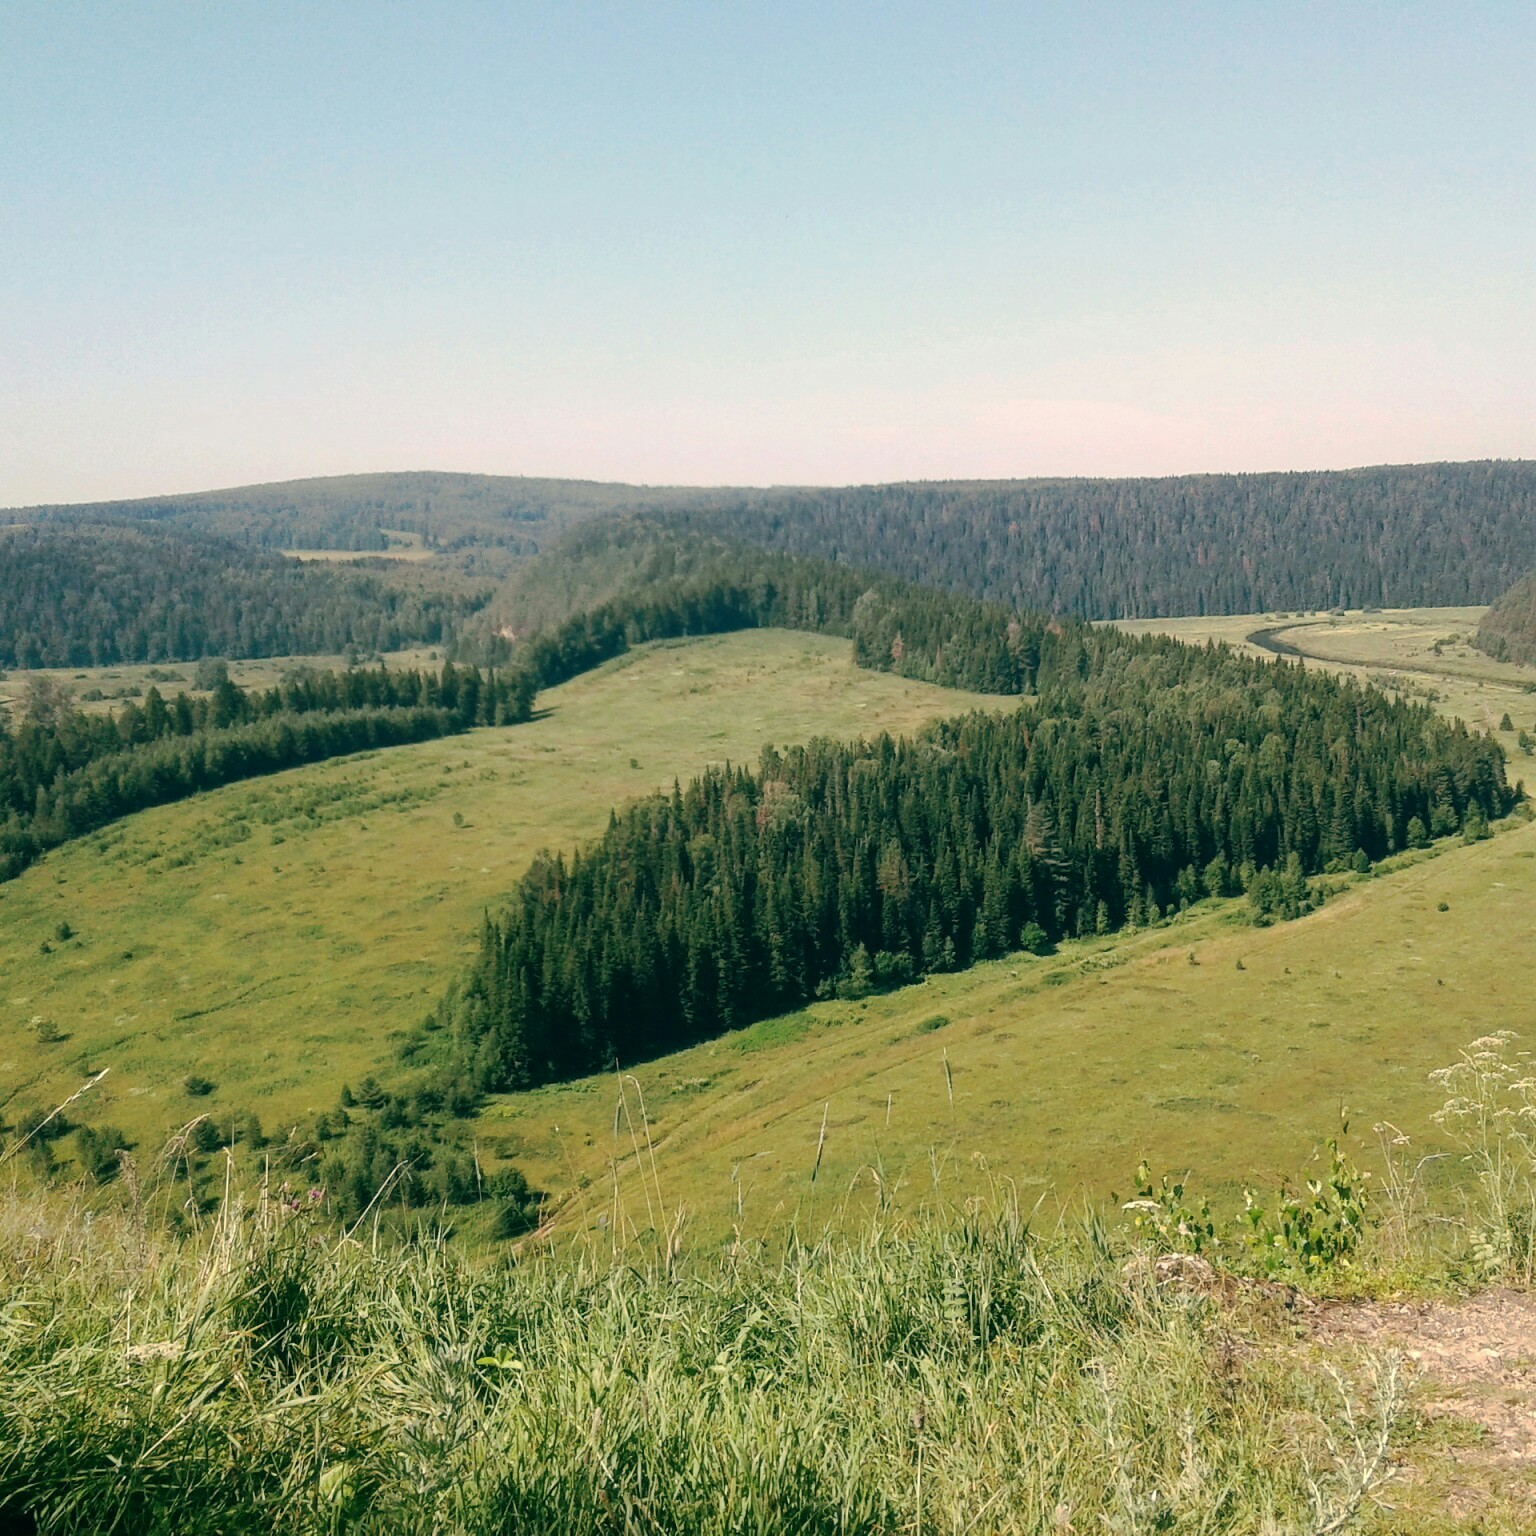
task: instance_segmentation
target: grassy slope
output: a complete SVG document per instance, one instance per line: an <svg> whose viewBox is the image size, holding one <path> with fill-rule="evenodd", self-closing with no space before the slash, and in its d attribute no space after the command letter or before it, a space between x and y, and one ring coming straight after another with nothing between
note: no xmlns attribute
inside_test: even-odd
<svg viewBox="0 0 1536 1536"><path fill-rule="evenodd" d="M268 1124L333 1104L341 1081L388 1065L396 1037L419 1020L469 953L481 908L509 888L541 846L567 847L602 830L610 805L726 758L755 760L762 742L913 728L932 717L988 701L853 668L847 642L767 631L644 650L543 696L547 712L533 724L321 764L145 813L55 853L0 892L0 1100L56 1101L90 1068L112 1067L93 1115L150 1138L198 1109L254 1108ZM179 1084L194 1069L220 1084L212 1100L187 1100ZM39 1047L30 1020L52 1018L69 1039ZM53 940L61 920L79 931L68 944Z"/></svg>
<svg viewBox="0 0 1536 1536"><path fill-rule="evenodd" d="M982 1163L1035 1189L1123 1188L1139 1154L1228 1183L1297 1166L1350 1103L1358 1130L1382 1114L1423 1118L1433 1101L1424 1074L1485 1028L1520 1024L1536 937L1525 918L1536 886L1536 831L1522 827L1360 885L1309 921L1256 933L1238 903L1195 911L1173 928L1072 947L1052 961L1016 958L861 1004L824 1004L639 1070L658 1140L660 1195L717 1232L740 1215L755 1230L789 1210L819 1221L873 1165L906 1200L932 1187L934 1159L947 1193L982 1177ZM149 816L59 857L0 893L9 944L0 1017L0 1081L24 1079L29 1099L66 1089L85 1065L114 1064L115 1097L98 1114L155 1133L190 1103L176 1090L185 1071L202 1070L222 1085L211 1106L252 1103L270 1121L328 1101L339 1079L389 1064L392 1034L414 1023L467 951L479 905L506 889L538 845L566 846L600 827L608 805L717 757L752 755L760 742L881 724L899 728L964 706L965 698L853 671L841 643L765 632L654 650L559 690L551 717L531 726L310 769ZM1432 652L1432 638L1469 630L1467 613L1353 616L1285 632L1291 642L1373 660L1373 676L1439 692L1440 708L1480 721L1507 698L1519 725L1535 708L1519 674L1469 655ZM588 1185L580 1207L592 1222L611 1201L615 1084L592 1080L493 1103L475 1129L483 1154L512 1158L555 1194ZM1168 623L1165 628L1239 638L1267 622L1255 617ZM75 1038L40 1051L25 1025L35 1013L55 1018ZM43 958L36 949L62 915L82 930L82 942ZM815 1189L808 1181L825 1106L829 1137ZM625 1182L632 1216L646 1217L632 1168ZM219 846L243 816L251 839ZM1445 669L1445 677L1393 670L1420 664Z"/></svg>
<svg viewBox="0 0 1536 1536"><path fill-rule="evenodd" d="M874 1169L908 1198L932 1189L935 1159L951 1193L995 1172L1066 1198L1078 1189L1125 1191L1138 1156L1199 1173L1234 1197L1242 1179L1292 1170L1337 1126L1342 1103L1360 1132L1384 1115L1414 1118L1417 1133L1438 1101L1425 1076L1478 1033L1525 1026L1536 936L1528 917L1536 890L1536 829L1521 825L1476 848L1454 845L1354 888L1312 919L1262 932L1248 927L1243 903L1205 904L1170 929L1070 946L1054 961L1015 957L862 1004L824 1004L638 1070L648 1110L659 1130L658 1167L665 1201L685 1203L711 1231L741 1217L751 1231L795 1210L816 1223L844 1202L856 1182L864 1202L875 1198ZM1535 670L1499 665L1464 644L1481 610L1443 609L1300 619L1281 636L1327 662L1406 692L1432 693L1439 709L1484 728L1509 708L1518 727L1536 720ZM617 1157L632 1216L644 1217L640 1185L623 1161L629 1131L614 1137L615 1084L593 1079L499 1102L488 1114L484 1146L516 1160L545 1188L560 1194L592 1181L582 1202L592 1221L613 1198L607 1166ZM1285 623L1278 614L1130 623L1119 627L1240 643L1255 630ZM808 1182L825 1109L829 1132L815 1189ZM1516 779L1527 760L1504 735ZM943 1068L947 1050L954 1082L953 1112ZM952 1022L933 1032L919 1027L938 1014Z"/></svg>
<svg viewBox="0 0 1536 1536"><path fill-rule="evenodd" d="M1454 845L1348 890L1311 918L1262 931L1249 927L1241 903L1203 904L1166 929L1069 945L1055 958L1012 957L863 1003L823 1003L639 1069L665 1205L685 1204L711 1234L737 1220L756 1234L794 1211L815 1226L844 1205L876 1200L875 1170L904 1204L932 1192L936 1158L944 1194L967 1194L991 1173L1017 1181L1027 1194L1126 1191L1139 1156L1176 1171L1197 1168L1203 1186L1235 1197L1240 1181L1296 1169L1337 1126L1343 1104L1359 1132L1388 1115L1420 1134L1440 1098L1425 1077L1477 1034L1526 1022L1536 934L1528 918L1536 888L1536 826L1520 824L1481 846ZM610 1206L609 1159L630 1153L629 1130L613 1133L618 1090L613 1079L593 1079L498 1101L484 1118L482 1146L516 1160L541 1187L561 1194L586 1176L585 1219L593 1221ZM644 1197L631 1159L619 1168L628 1215L644 1224ZM829 1125L819 1177L810 1183L824 1111Z"/></svg>

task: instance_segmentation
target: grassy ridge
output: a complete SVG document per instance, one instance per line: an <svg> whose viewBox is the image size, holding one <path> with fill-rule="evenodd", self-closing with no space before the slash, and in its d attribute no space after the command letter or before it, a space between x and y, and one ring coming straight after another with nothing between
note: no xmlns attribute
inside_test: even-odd
<svg viewBox="0 0 1536 1536"><path fill-rule="evenodd" d="M112 1066L97 1113L134 1135L152 1137L199 1109L253 1108L268 1124L330 1106L341 1081L389 1067L398 1041L432 1005L473 944L479 911L508 888L542 846L565 847L601 831L611 805L723 759L755 759L761 744L880 729L908 731L936 716L998 702L854 668L847 643L768 630L640 651L542 697L543 717L529 724L319 765L142 814L53 854L0 892L0 916L6 935L0 1003L0 1094L37 1102L64 1096L88 1067ZM219 1085L211 1099L188 1101L179 1084L193 1070ZM49 1019L68 1039L39 1049L32 1020ZM77 937L56 939L66 921Z"/></svg>

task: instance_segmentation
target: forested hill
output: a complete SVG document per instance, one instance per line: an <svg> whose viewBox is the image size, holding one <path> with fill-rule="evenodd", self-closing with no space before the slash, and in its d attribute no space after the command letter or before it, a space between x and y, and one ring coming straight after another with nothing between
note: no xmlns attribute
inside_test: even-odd
<svg viewBox="0 0 1536 1536"><path fill-rule="evenodd" d="M656 508L676 509L714 501L718 493L692 489L652 488L594 482L438 472L401 472L325 477L143 499L21 508L6 515L14 521L88 524L103 521L153 523L172 529L213 534L270 549L320 549L377 552L387 548L386 529L415 534L432 550L492 549L527 556L584 519L635 509Z"/></svg>
<svg viewBox="0 0 1536 1536"><path fill-rule="evenodd" d="M1536 665L1536 574L1532 574L1517 583L1497 599L1484 618L1474 639L1478 647L1496 659Z"/></svg>
<svg viewBox="0 0 1536 1536"><path fill-rule="evenodd" d="M707 533L791 555L814 556L1035 611L1099 618L1373 606L1487 603L1536 565L1536 461L1485 461L1283 474L1197 475L1158 479L1048 479L988 482L924 482L844 488L707 489L434 473L348 476L91 506L31 508L10 515L17 521L88 525L105 517L223 536L266 548L383 549L386 529L411 533L474 580L502 576L582 525L638 513L667 518L677 533Z"/></svg>
<svg viewBox="0 0 1536 1536"><path fill-rule="evenodd" d="M1492 461L1289 474L1209 475L1156 479L922 483L742 495L709 513L685 513L682 525L721 531L785 553L831 558L1022 608L1097 618L1142 617L1345 607L1455 605L1490 601L1536 563L1536 462Z"/></svg>
<svg viewBox="0 0 1536 1536"><path fill-rule="evenodd" d="M373 652L441 642L484 599L436 588L411 572L370 573L303 565L221 539L145 526L22 526L0 530L0 667L82 666L154 661L340 652L350 647Z"/></svg>

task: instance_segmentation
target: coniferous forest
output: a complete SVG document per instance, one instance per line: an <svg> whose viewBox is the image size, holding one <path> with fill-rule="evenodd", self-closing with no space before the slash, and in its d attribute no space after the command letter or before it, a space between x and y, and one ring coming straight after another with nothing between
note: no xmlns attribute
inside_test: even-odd
<svg viewBox="0 0 1536 1536"><path fill-rule="evenodd" d="M1536 564L1536 463L1488 461L1281 474L1203 475L1151 479L920 483L723 495L716 511L680 515L679 526L704 529L791 554L831 558L1018 607L1101 618L1171 616L1342 607L1453 605L1488 602Z"/></svg>
<svg viewBox="0 0 1536 1536"><path fill-rule="evenodd" d="M272 689L240 689L225 675L205 697L179 693L168 701L152 686L140 704L128 703L112 714L82 712L67 692L46 677L37 680L18 721L0 718L0 878L10 879L47 850L137 810L178 800L203 790L343 754L441 737L481 725L504 725L528 718L533 693L525 674L488 674L446 663L440 673L372 668L333 673L300 670Z"/></svg>
<svg viewBox="0 0 1536 1536"><path fill-rule="evenodd" d="M601 841L572 857L546 856L525 876L504 912L486 918L477 963L443 1006L460 1067L483 1089L520 1088L658 1054L836 991L856 994L1011 951L1144 922L1205 895L1266 886L1280 901L1310 873L1363 862L1505 813L1513 803L1496 743L1349 681L1211 650L1119 637L1094 649L1067 635L1039 699L1006 716L967 716L910 741L817 742L782 755L766 751L758 769L724 768L616 814Z"/></svg>
<svg viewBox="0 0 1536 1536"><path fill-rule="evenodd" d="M1481 650L1499 660L1536 665L1536 573L1524 578L1499 597L1484 617L1476 633L1475 642Z"/></svg>
<svg viewBox="0 0 1536 1536"><path fill-rule="evenodd" d="M669 520L675 533L728 539L789 555L827 559L1033 611L1105 618L1374 606L1454 605L1489 602L1536 565L1536 462L1480 461L1279 474L909 483L837 488L702 489L446 474L369 475L251 487L140 501L22 510L19 521L82 532L122 523L172 539L219 536L251 551L322 547L366 553L384 550L387 530L407 531L474 582L517 580L516 567L575 532L630 515ZM336 649L302 641L277 650ZM228 643L211 643L207 650L244 655Z"/></svg>
<svg viewBox="0 0 1536 1536"><path fill-rule="evenodd" d="M411 572L368 573L301 564L219 538L146 526L44 524L0 530L0 666L27 668L88 666L198 659L209 655L236 658L401 649L412 644L442 644L485 597L424 583Z"/></svg>

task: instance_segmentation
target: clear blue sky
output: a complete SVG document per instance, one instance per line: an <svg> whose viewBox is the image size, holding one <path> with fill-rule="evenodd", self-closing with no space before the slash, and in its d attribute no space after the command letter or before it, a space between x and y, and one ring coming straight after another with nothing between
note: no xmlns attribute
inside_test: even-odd
<svg viewBox="0 0 1536 1536"><path fill-rule="evenodd" d="M635 480L738 483L1304 467L1451 457L1536 456L1536 8L1528 4L790 4L648 4L28 3L0 2L0 504L139 494L361 469L449 468Z"/></svg>

